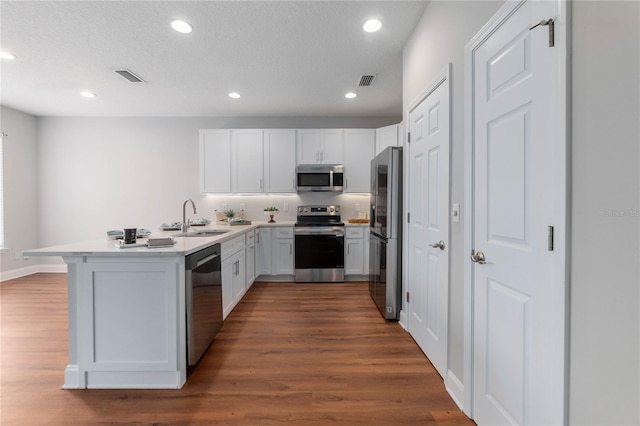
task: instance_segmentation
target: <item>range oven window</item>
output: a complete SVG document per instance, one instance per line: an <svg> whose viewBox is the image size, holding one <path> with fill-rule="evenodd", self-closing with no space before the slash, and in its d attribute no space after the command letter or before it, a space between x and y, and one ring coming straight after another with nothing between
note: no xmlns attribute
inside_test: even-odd
<svg viewBox="0 0 640 426"><path fill-rule="evenodd" d="M333 235L295 235L295 269L344 268L344 237Z"/></svg>

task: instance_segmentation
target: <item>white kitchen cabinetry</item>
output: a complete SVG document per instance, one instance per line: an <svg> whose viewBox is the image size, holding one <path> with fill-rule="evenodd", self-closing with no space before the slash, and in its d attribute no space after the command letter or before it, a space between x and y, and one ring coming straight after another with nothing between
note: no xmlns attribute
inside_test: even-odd
<svg viewBox="0 0 640 426"><path fill-rule="evenodd" d="M254 129L244 129L240 130L232 130L231 134L232 138L232 155L231 159L232 187L232 192L239 193L259 193L264 192L263 171L263 131Z"/></svg>
<svg viewBox="0 0 640 426"><path fill-rule="evenodd" d="M343 164L343 134L342 129L299 129L297 133L296 150L297 148L297 164Z"/></svg>
<svg viewBox="0 0 640 426"><path fill-rule="evenodd" d="M247 290L251 287L255 280L256 276L256 257L255 230L250 230L246 235L246 286Z"/></svg>
<svg viewBox="0 0 640 426"><path fill-rule="evenodd" d="M265 193L295 193L296 139L296 135L295 130L287 129L271 129L269 130L264 130L263 138L264 156Z"/></svg>
<svg viewBox="0 0 640 426"><path fill-rule="evenodd" d="M345 192L350 193L368 193L370 190L370 168L371 160L374 156L375 144L375 129L344 129L344 144L345 160L344 164L345 180Z"/></svg>
<svg viewBox="0 0 640 426"><path fill-rule="evenodd" d="M245 234L228 241L221 243L222 269L222 289L223 317L225 319L245 294L247 288L245 258Z"/></svg>
<svg viewBox="0 0 640 426"><path fill-rule="evenodd" d="M376 155L383 151L383 150L389 146L399 146L400 134L400 125L398 124L388 126L376 129Z"/></svg>
<svg viewBox="0 0 640 426"><path fill-rule="evenodd" d="M294 273L294 229L290 226L267 226L258 228L258 235L256 243L257 269L258 278L264 280L274 280L278 281L291 280Z"/></svg>
<svg viewBox="0 0 640 426"><path fill-rule="evenodd" d="M367 226L345 226L345 279L350 280L365 280L368 274L369 254L369 231Z"/></svg>
<svg viewBox="0 0 640 426"><path fill-rule="evenodd" d="M231 192L231 130L211 130L200 130L200 190L204 193L227 193Z"/></svg>

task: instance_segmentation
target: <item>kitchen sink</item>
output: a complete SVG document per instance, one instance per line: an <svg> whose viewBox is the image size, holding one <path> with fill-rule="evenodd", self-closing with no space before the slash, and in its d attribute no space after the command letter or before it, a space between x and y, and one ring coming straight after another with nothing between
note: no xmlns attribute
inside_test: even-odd
<svg viewBox="0 0 640 426"><path fill-rule="evenodd" d="M175 234L171 236L178 237L211 237L220 235L225 233L230 232L230 230L214 229L207 230L203 230L187 232Z"/></svg>

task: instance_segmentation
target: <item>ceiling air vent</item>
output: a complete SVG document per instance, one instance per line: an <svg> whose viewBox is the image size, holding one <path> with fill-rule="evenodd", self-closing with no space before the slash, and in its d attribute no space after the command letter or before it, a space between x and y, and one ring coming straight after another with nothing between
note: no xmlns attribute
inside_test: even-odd
<svg viewBox="0 0 640 426"><path fill-rule="evenodd" d="M137 83L144 82L144 81L129 70L127 69L118 69L113 71L122 77L133 83Z"/></svg>
<svg viewBox="0 0 640 426"><path fill-rule="evenodd" d="M358 84L359 87L368 87L372 85L376 77L376 75L361 75Z"/></svg>

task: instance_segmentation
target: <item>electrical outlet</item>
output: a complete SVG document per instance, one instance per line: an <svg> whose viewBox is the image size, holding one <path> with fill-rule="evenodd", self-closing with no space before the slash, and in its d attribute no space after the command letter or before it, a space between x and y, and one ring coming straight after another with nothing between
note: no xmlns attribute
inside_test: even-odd
<svg viewBox="0 0 640 426"><path fill-rule="evenodd" d="M224 211L228 210L228 206L227 204L223 204L222 206L222 210Z"/></svg>
<svg viewBox="0 0 640 426"><path fill-rule="evenodd" d="M20 251L16 251L15 253L14 251L14 260L20 260L21 258L21 253Z"/></svg>
<svg viewBox="0 0 640 426"><path fill-rule="evenodd" d="M289 203L287 203L285 202L283 206L283 211L287 212L289 209Z"/></svg>
<svg viewBox="0 0 640 426"><path fill-rule="evenodd" d="M240 211L246 210L245 209L245 203L240 203Z"/></svg>
<svg viewBox="0 0 640 426"><path fill-rule="evenodd" d="M360 211L361 207L359 203L356 203L355 206L355 211L358 212Z"/></svg>

